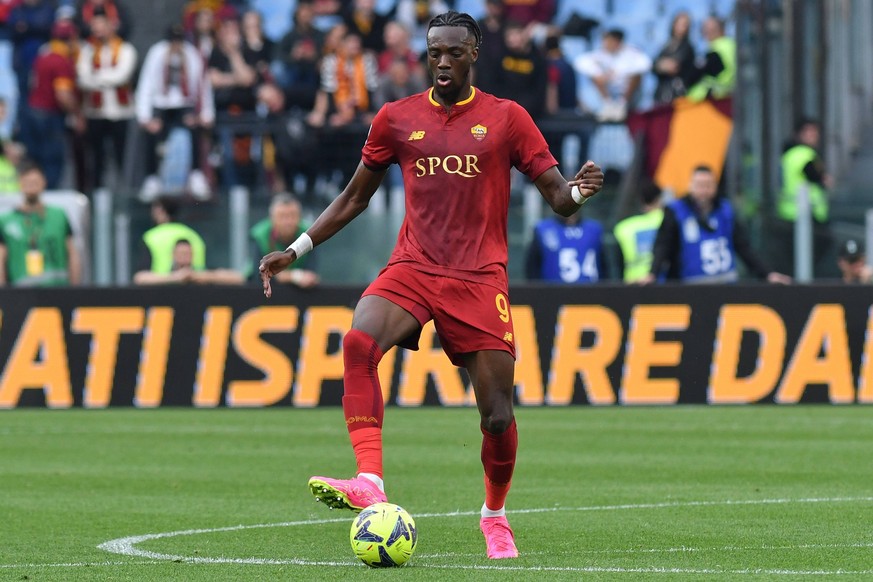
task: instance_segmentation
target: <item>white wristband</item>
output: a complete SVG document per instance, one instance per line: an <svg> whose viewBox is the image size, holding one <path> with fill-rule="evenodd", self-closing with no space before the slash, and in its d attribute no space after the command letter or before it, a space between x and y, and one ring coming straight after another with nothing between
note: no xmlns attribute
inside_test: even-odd
<svg viewBox="0 0 873 582"><path fill-rule="evenodd" d="M586 203L588 199L582 195L578 185L574 185L571 189L571 196L575 203L580 206Z"/></svg>
<svg viewBox="0 0 873 582"><path fill-rule="evenodd" d="M312 250L314 245L308 234L304 232L290 245L286 249L286 251L290 250L294 251L297 259L299 259Z"/></svg>

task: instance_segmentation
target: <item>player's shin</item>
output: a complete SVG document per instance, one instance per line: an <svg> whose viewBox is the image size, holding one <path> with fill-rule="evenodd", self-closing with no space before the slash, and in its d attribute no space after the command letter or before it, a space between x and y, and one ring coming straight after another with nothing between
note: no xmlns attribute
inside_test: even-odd
<svg viewBox="0 0 873 582"><path fill-rule="evenodd" d="M382 488L382 437L381 432L384 408L377 367L383 355L377 343L366 333L353 328L345 336L343 342L344 374L344 395L342 400L343 408L358 468L358 474L369 478Z"/></svg>
<svg viewBox="0 0 873 582"><path fill-rule="evenodd" d="M499 434L493 434L482 429L483 437L481 456L485 474L485 504L482 510L483 517L497 517L504 514L505 500L510 488L515 463L518 441L517 428L514 418L507 429Z"/></svg>

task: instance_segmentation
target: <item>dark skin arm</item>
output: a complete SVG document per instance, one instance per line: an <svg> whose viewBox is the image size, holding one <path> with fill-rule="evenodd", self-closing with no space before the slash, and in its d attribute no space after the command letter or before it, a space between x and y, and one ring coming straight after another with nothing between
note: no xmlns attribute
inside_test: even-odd
<svg viewBox="0 0 873 582"><path fill-rule="evenodd" d="M322 213L310 227L307 232L315 247L330 238L366 209L370 200L384 178L385 170L375 171L369 169L360 162L353 176L343 191ZM287 250L270 253L261 259L259 269L265 296L270 297L272 293L269 279L285 269L297 259L296 252Z"/></svg>
<svg viewBox="0 0 873 582"><path fill-rule="evenodd" d="M348 185L318 218L307 231L315 247L327 240L366 209L370 200L384 177L386 170L374 171L360 163ZM602 188L603 174L599 166L589 160L575 175L572 180L566 181L555 165L538 177L534 183L550 207L557 213L566 217L577 211L580 206L571 198L571 188L578 185L581 195L586 199L596 194ZM269 298L272 294L270 281L273 276L282 271L297 259L296 253L291 250L270 253L261 259L259 269L265 295Z"/></svg>

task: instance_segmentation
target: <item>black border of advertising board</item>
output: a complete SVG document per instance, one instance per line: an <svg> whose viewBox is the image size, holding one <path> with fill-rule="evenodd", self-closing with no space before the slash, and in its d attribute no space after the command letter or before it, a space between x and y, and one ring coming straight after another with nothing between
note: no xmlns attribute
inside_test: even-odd
<svg viewBox="0 0 873 582"><path fill-rule="evenodd" d="M522 285L511 288L514 336L503 338L514 342L518 351L516 399L522 405L620 404L873 403L873 344L870 319L873 288L832 285L790 286L745 285L708 287L663 285L650 287ZM30 407L185 406L312 406L341 404L341 341L362 288L326 286L311 290L279 289L269 301L254 287L87 288L46 290L3 289L0 296L0 408ZM419 352L390 351L379 370L389 405L469 405L473 402L466 375L448 363L431 328L423 333Z"/></svg>

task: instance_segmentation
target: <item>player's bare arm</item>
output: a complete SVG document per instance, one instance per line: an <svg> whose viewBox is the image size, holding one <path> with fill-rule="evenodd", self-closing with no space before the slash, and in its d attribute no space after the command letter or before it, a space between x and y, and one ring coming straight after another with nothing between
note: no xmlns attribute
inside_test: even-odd
<svg viewBox="0 0 873 582"><path fill-rule="evenodd" d="M551 168L538 177L534 183L543 197L554 211L563 216L570 216L579 209L580 203L573 197L573 189L578 187L578 194L584 201L596 194L601 190L603 183L603 174L601 168L589 159L570 181L566 180L556 167Z"/></svg>
<svg viewBox="0 0 873 582"><path fill-rule="evenodd" d="M366 209L370 200L382 181L385 171L372 171L361 163L346 187L322 213L305 233L311 241L311 246L314 247L330 238ZM284 251L272 252L261 259L259 269L265 296L269 298L272 294L270 280L276 274L283 271L299 257L295 250L290 247Z"/></svg>

